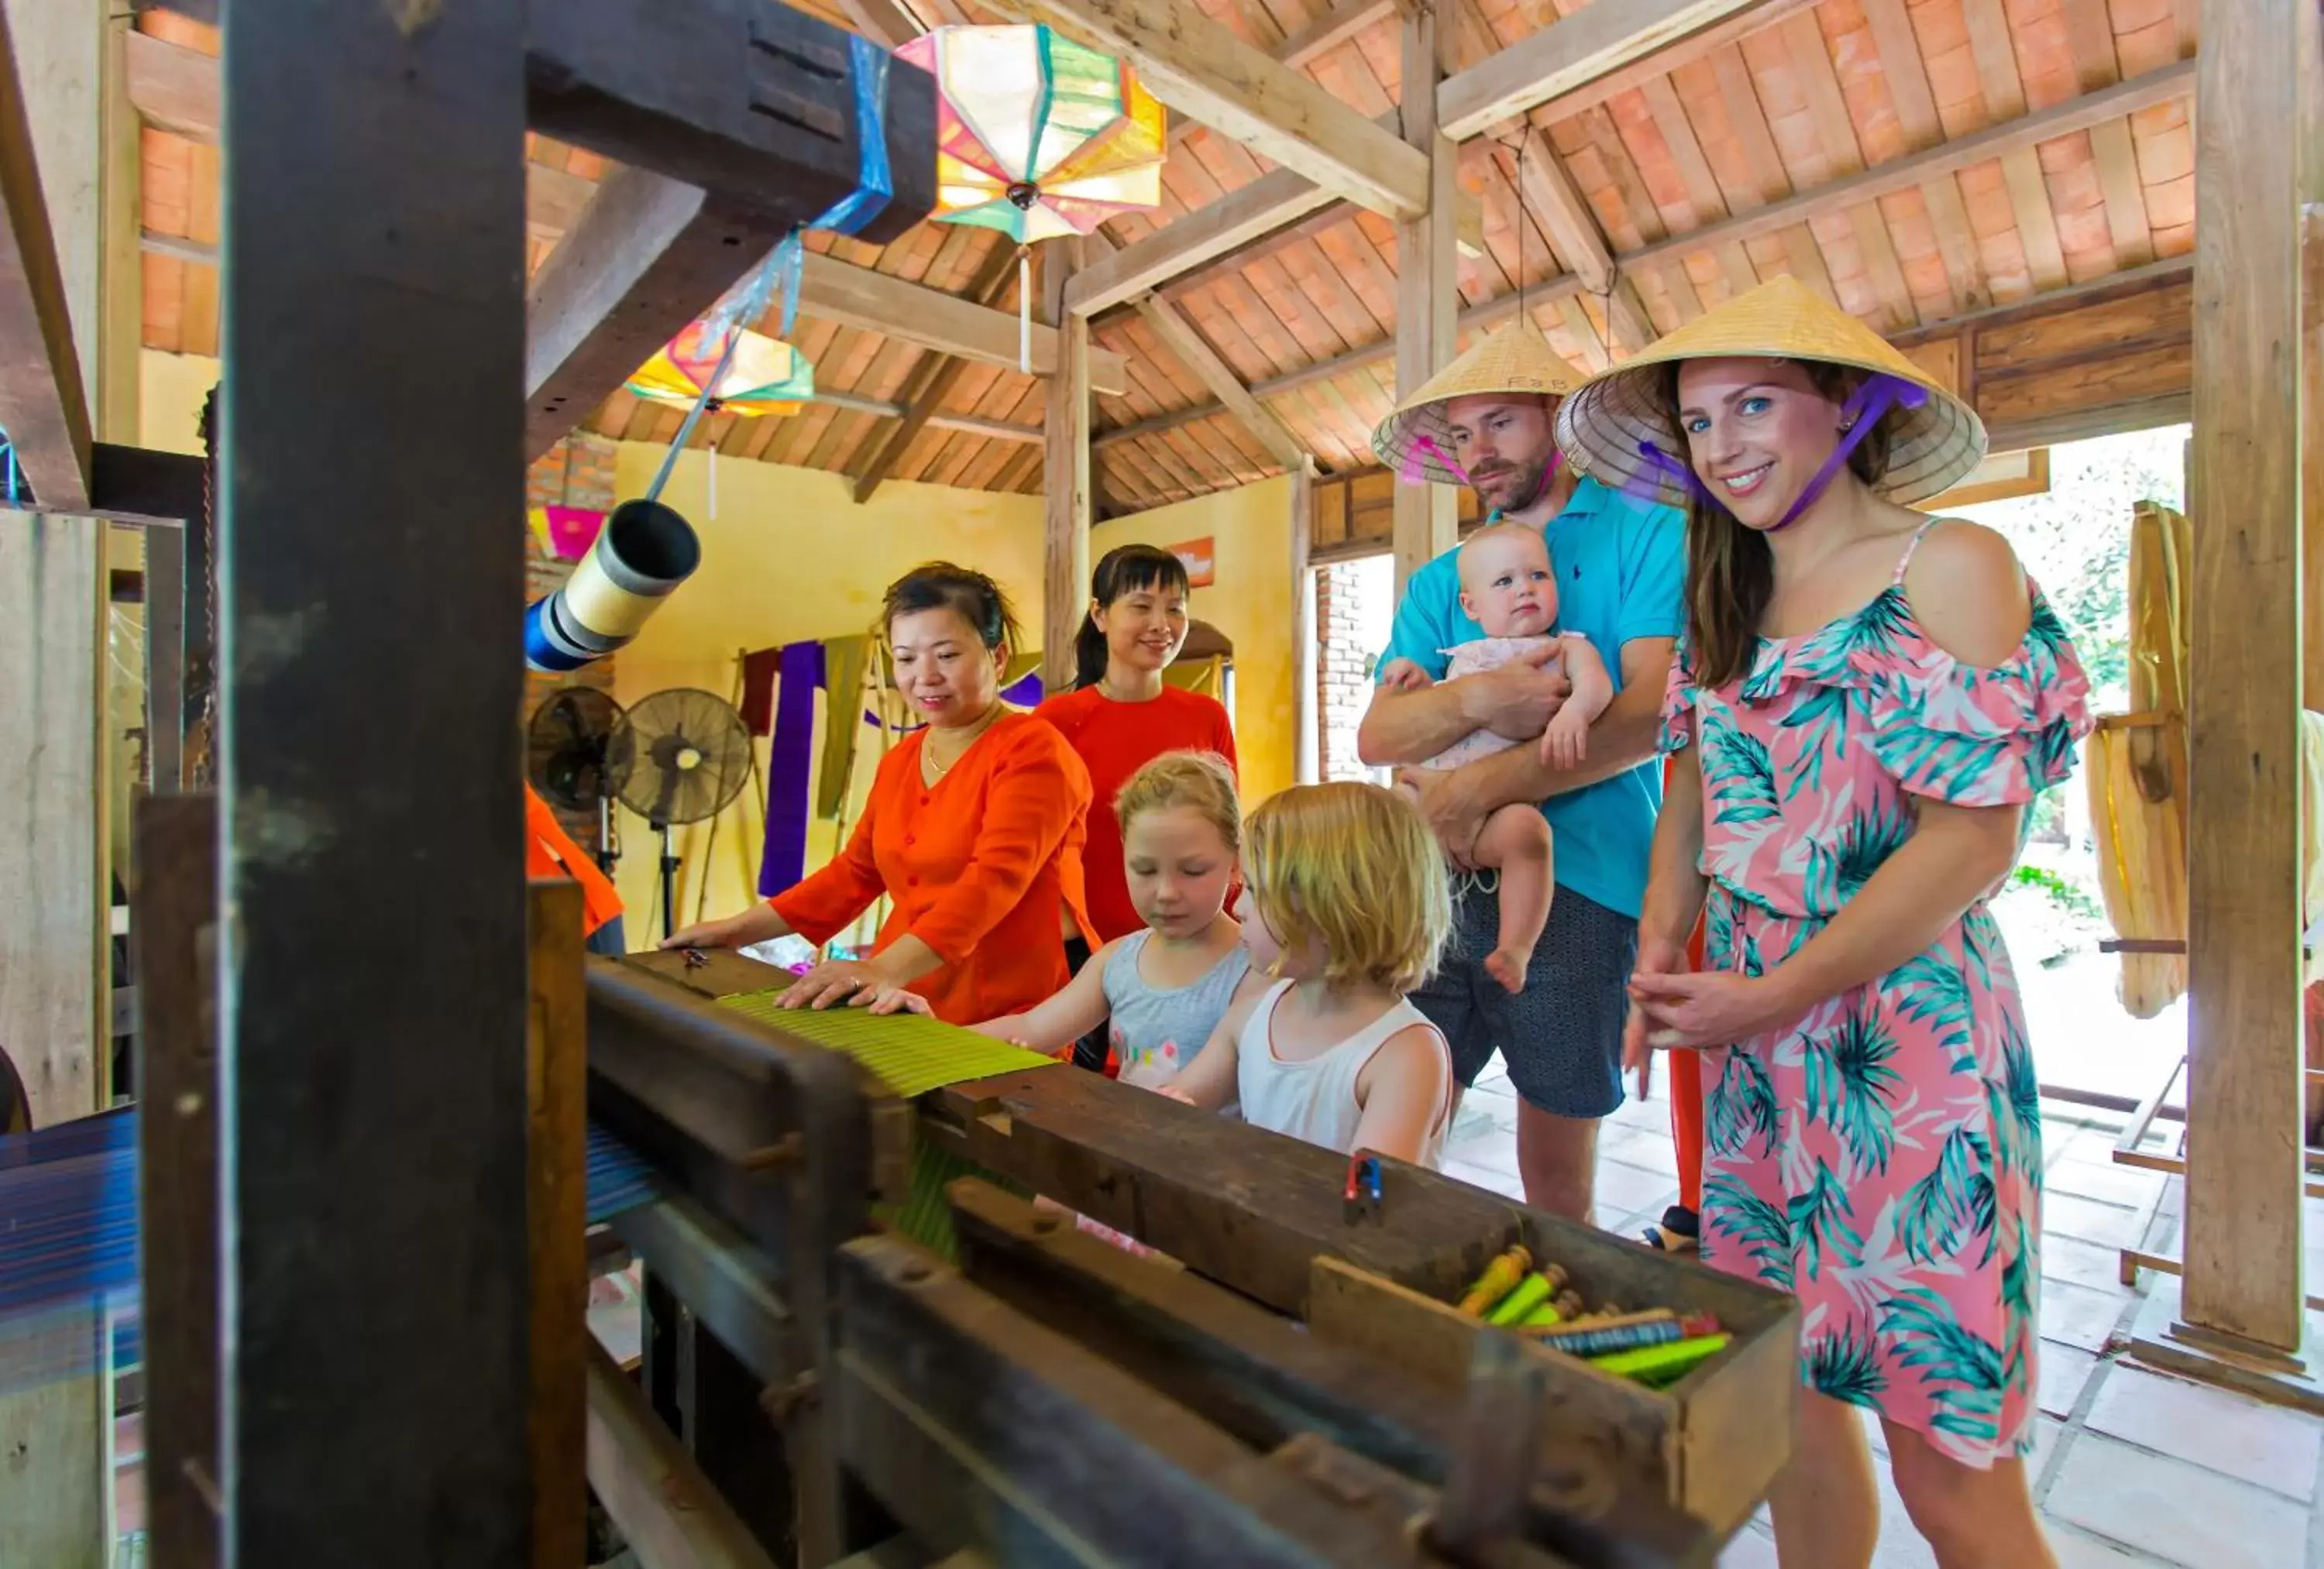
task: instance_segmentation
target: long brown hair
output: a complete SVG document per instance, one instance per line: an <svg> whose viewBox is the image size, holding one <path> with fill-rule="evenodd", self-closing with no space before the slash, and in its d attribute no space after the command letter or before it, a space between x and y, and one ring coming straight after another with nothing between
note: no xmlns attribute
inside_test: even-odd
<svg viewBox="0 0 2324 1569"><path fill-rule="evenodd" d="M1765 534L1743 526L1727 509L1698 491L1691 491L1687 506L1689 677L1698 685L1715 688L1741 678L1748 671L1759 636L1759 625L1774 592L1774 560ZM1866 484L1875 484L1886 473L1895 417L1893 410L1852 450L1849 467ZM1843 403L1866 376L1855 368L1814 361L1796 361L1818 393L1836 404ZM1683 362L1674 362L1660 369L1661 403L1673 428L1681 432L1680 461L1692 464L1679 416L1678 375Z"/></svg>

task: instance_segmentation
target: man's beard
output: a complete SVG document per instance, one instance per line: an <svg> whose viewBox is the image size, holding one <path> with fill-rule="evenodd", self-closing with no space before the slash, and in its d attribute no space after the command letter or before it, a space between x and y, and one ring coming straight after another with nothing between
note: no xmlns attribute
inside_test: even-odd
<svg viewBox="0 0 2324 1569"><path fill-rule="evenodd" d="M1542 493L1546 463L1501 464L1472 474L1472 486L1481 491L1489 489L1499 497L1499 505L1507 509L1520 509L1529 505Z"/></svg>

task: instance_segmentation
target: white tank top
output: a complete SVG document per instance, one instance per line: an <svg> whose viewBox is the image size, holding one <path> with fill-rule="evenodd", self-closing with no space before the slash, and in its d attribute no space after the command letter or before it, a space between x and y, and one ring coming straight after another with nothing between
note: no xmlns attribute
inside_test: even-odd
<svg viewBox="0 0 2324 1569"><path fill-rule="evenodd" d="M1441 1034L1409 1000L1400 999L1370 1025L1311 1060L1287 1062L1276 1057L1271 1047L1271 1020L1277 1005L1294 983L1279 979L1264 993L1238 1040L1238 1095L1244 1119L1252 1124L1345 1153L1351 1152L1362 1110L1356 1096L1359 1075L1380 1046L1396 1032L1416 1024L1425 1028L1439 1051L1446 1053L1449 1083L1449 1051ZM1441 1159L1450 1091L1437 1109L1418 1162L1434 1169Z"/></svg>

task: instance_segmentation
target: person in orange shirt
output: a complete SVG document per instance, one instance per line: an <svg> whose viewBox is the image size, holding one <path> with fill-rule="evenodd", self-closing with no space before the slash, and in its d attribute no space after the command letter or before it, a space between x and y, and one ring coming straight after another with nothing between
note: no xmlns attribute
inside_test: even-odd
<svg viewBox="0 0 2324 1569"><path fill-rule="evenodd" d="M782 1006L864 1005L912 990L937 1018L961 1025L1027 1010L1069 982L1068 940L1094 942L1084 900L1082 859L1092 788L1087 769L1056 728L1002 702L1000 685L1019 628L1004 594L986 575L939 561L915 569L888 588L881 618L896 684L928 722L882 759L862 815L844 850L827 865L768 902L722 920L692 925L664 941L662 948L737 947L791 933L826 943L884 892L892 906L867 959L822 961L782 995Z"/></svg>
<svg viewBox="0 0 2324 1569"><path fill-rule="evenodd" d="M527 783L525 789L528 878L567 876L579 884L584 896L584 931L589 950L616 956L626 952L622 922L623 905L610 878L563 829L551 808Z"/></svg>

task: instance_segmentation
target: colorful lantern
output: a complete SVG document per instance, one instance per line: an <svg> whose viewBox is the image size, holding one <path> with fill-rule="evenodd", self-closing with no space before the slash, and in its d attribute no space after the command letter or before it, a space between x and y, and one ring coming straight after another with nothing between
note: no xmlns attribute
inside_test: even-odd
<svg viewBox="0 0 2324 1569"><path fill-rule="evenodd" d="M1045 25L944 27L905 44L896 53L936 76L941 105L938 156L939 219L996 228L1023 244L1075 233L1086 234L1107 218L1161 202L1160 169L1167 151L1166 112L1126 64L1056 35Z"/></svg>
<svg viewBox="0 0 2324 1569"><path fill-rule="evenodd" d="M750 417L792 415L815 396L813 365L789 344L739 326L723 330L711 320L693 322L632 377L627 389L636 396L675 408L690 408L707 389L706 414L724 412ZM728 330L738 335L731 358L726 358ZM723 358L726 362L723 375L718 372Z"/></svg>

